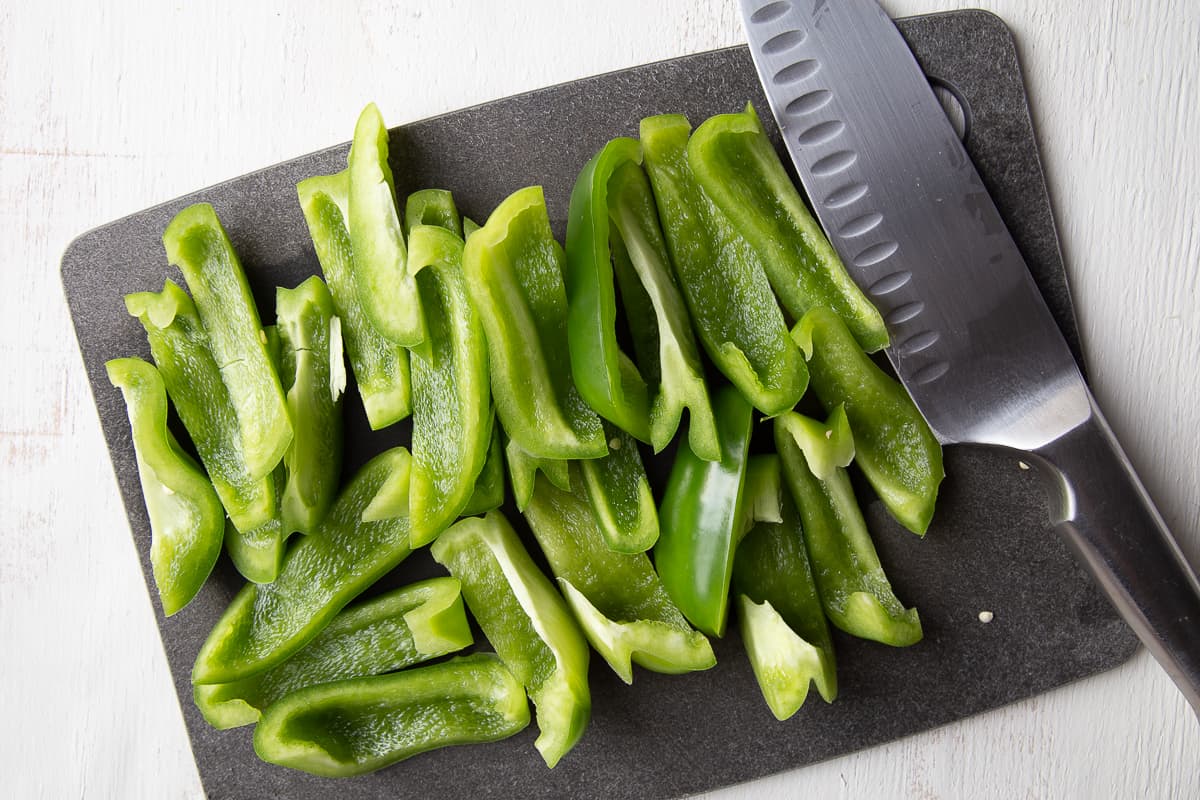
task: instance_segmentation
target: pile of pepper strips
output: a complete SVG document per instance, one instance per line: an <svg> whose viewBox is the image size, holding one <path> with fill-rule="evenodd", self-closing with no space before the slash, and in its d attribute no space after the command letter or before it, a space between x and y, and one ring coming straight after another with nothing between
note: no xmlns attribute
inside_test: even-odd
<svg viewBox="0 0 1200 800"><path fill-rule="evenodd" d="M448 191L420 190L397 209L383 120L371 104L359 118L346 171L300 182L299 199L324 276L277 292L275 325L263 328L237 256L211 205L181 211L163 233L168 260L181 269L191 295L168 279L162 291L127 295L126 307L145 327L155 366L133 357L108 362L109 378L124 392L153 539L151 559L165 614L174 614L200 590L224 545L247 582L208 637L193 667L195 703L218 729L257 723L254 746L262 759L327 776L359 775L442 745L503 739L526 727L532 698L540 732L535 744L551 768L580 738L589 718L588 642L627 683L634 663L665 674L707 669L716 663L707 635L724 635L731 584L749 657L771 712L783 720L800 708L812 682L827 702L838 691L828 621L847 633L901 647L921 640L920 618L893 596L845 472L852 458L895 519L919 535L928 527L942 473L941 450L904 390L866 356L889 341L880 315L849 278L791 183L753 110L710 118L695 131L677 114L643 119L640 140L615 138L584 167L572 193L565 250L553 239L540 186L519 190L500 203L482 228L460 217ZM346 357L372 429L412 416L412 447L384 451L339 489ZM416 549L426 545L450 573L344 607ZM658 508L637 447L641 441L660 453L675 436L686 408L689 422ZM505 465L516 502L558 583L542 574L503 514ZM407 669L472 645L463 599L494 650ZM777 454L750 455L750 435L757 416L771 417ZM192 460L167 427L169 396L203 466ZM808 387L829 416L824 422L793 411ZM634 345L632 358L617 343L617 290ZM710 391L696 339L727 383Z"/></svg>

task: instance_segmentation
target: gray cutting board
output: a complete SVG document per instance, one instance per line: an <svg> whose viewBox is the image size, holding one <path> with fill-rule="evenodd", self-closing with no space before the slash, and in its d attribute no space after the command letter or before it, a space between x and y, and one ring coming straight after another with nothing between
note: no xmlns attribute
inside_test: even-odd
<svg viewBox="0 0 1200 800"><path fill-rule="evenodd" d="M880 554L901 599L920 608L926 639L901 651L836 635L841 696L830 706L815 696L789 722L776 722L762 701L735 629L715 645L719 664L709 672L669 677L638 670L633 687L623 686L599 657L592 660L593 722L580 744L551 772L533 749L534 726L506 742L431 752L367 777L334 782L258 762L251 748L251 728L218 733L207 726L191 702L189 668L207 632L241 583L225 558L193 605L168 621L153 602L203 784L211 798L339 798L536 797L673 797L735 783L861 749L1034 695L1125 661L1137 647L1133 636L1077 566L1050 527L1040 481L1009 455L957 447L946 451L946 477L935 522L924 541L898 528L865 489L860 492ZM695 123L714 113L738 110L748 99L766 110L746 48L737 47L611 73L414 123L392 131L392 163L400 193L432 185L453 190L463 212L481 222L506 194L527 184L543 184L557 233L563 232L570 186L585 161L611 136L635 135L642 116L684 111ZM344 144L226 182L85 233L70 246L61 265L66 295L148 586L150 539L123 404L102 371L105 359L148 352L140 325L123 311L122 294L159 287L168 275L180 280L164 259L159 236L170 218L185 205L203 200L215 205L245 264L266 319L271 320L275 285L292 286L318 269L293 188L298 179L342 169L349 145ZM928 73L953 88L966 104L970 123L967 146L1076 353L1078 342L1065 276L1011 34L998 18L979 11L905 19L900 25ZM353 389L347 407L347 470L388 446L408 442L406 426L370 434ZM397 585L441 570L421 551L387 579ZM662 458L650 470L659 483L669 462ZM990 625L977 620L981 609L995 612Z"/></svg>

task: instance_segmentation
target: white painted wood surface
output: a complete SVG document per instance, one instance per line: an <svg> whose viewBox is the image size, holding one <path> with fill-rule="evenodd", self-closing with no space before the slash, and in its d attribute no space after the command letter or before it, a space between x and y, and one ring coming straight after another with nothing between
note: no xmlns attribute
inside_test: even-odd
<svg viewBox="0 0 1200 800"><path fill-rule="evenodd" d="M68 2L0 2L0 240L2 244L0 453L0 797L193 798L202 794L61 293L57 262L69 239L90 227L223 179L347 139L358 108L373 98L394 124L561 81L742 41L734 0L567 3L232 2ZM1058 0L979 0L1010 23L1019 42L1096 393L1169 523L1194 561L1200 561L1200 393L1198 297L1200 176L1200 7L1192 0L1062 2ZM1200 725L1151 658L1141 652L1123 668L1011 707L869 751L712 795L723 798L1200 798ZM894 16L971 6L970 0L884 0Z"/></svg>

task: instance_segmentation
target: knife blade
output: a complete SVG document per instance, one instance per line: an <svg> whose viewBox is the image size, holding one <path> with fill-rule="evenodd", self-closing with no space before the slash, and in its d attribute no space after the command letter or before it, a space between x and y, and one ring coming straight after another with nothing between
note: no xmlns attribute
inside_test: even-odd
<svg viewBox="0 0 1200 800"><path fill-rule="evenodd" d="M990 445L1027 453L1050 484L1052 520L1119 611L1200 715L1200 583L1146 492L1096 404L1017 247L927 79L894 23L874 0L740 0L753 59L776 122L816 216L852 276L883 313L891 339L887 357L941 442Z"/></svg>

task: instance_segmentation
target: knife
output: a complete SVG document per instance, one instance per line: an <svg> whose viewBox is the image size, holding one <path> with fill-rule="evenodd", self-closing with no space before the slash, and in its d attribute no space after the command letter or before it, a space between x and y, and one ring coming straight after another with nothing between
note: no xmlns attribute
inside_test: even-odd
<svg viewBox="0 0 1200 800"><path fill-rule="evenodd" d="M786 146L819 221L852 276L883 313L892 342L885 353L940 442L989 445L1025 453L1049 484L1052 521L1130 626L1200 715L1200 585L1096 404L1023 259L922 70L893 22L874 0L740 0L754 63Z"/></svg>

